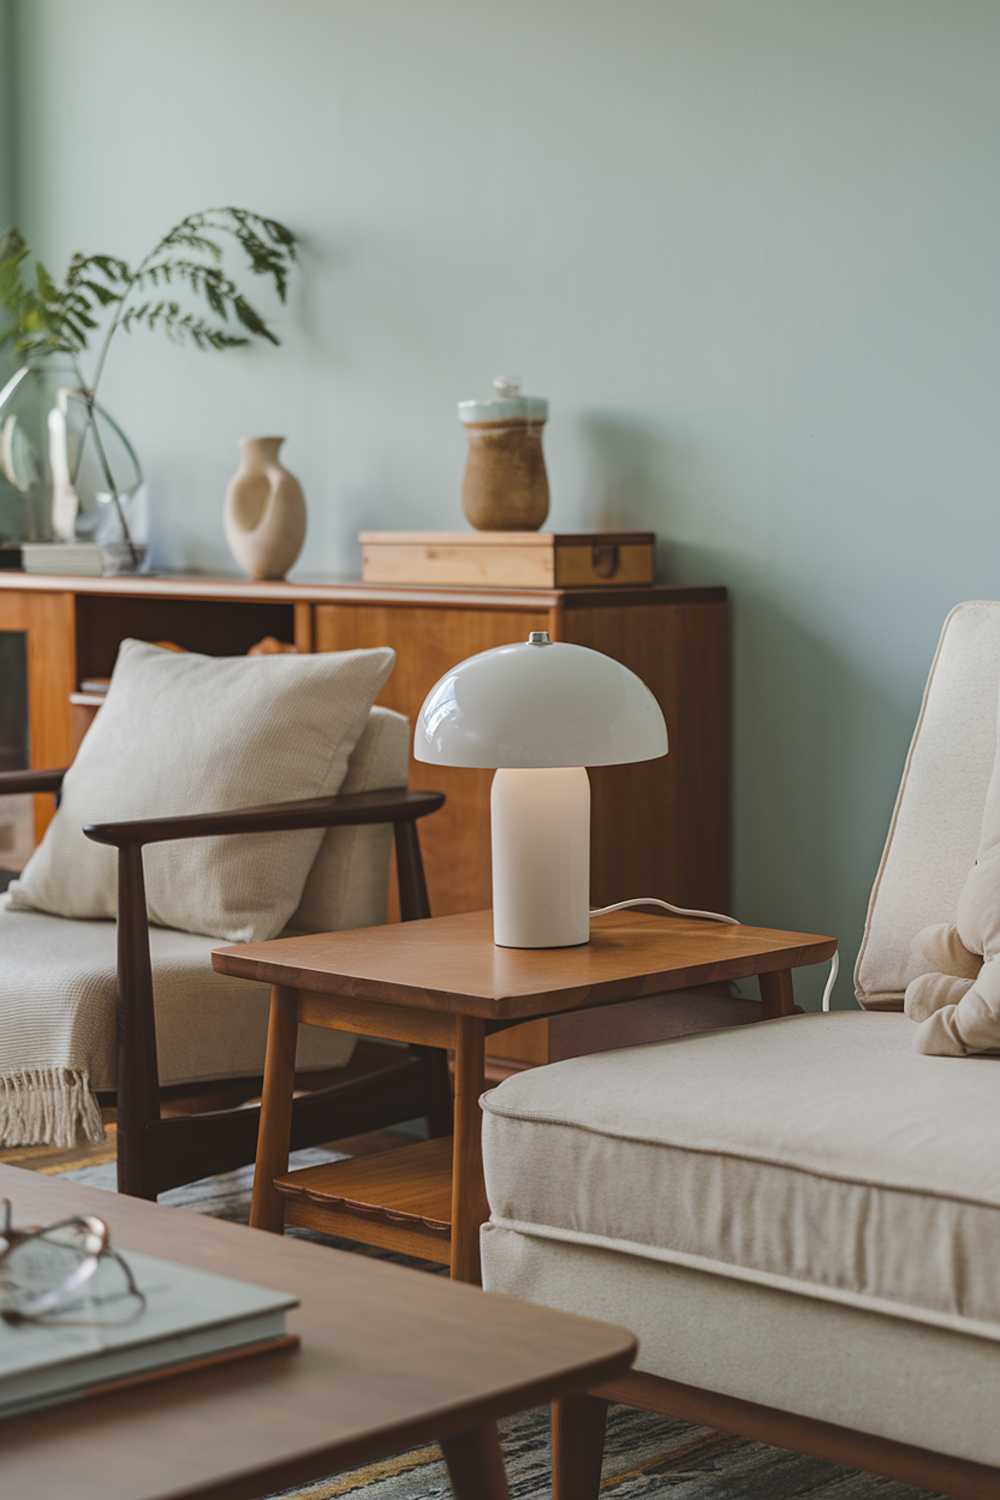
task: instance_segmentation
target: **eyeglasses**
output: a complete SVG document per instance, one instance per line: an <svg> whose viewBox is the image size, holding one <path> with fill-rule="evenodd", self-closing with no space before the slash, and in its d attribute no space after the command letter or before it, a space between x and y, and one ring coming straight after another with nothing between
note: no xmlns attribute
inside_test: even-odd
<svg viewBox="0 0 1000 1500"><path fill-rule="evenodd" d="M0 1231L0 1316L6 1324L57 1323L61 1326L91 1326L134 1321L146 1307L146 1299L125 1259L110 1246L110 1229L106 1222L95 1216L75 1216L47 1226L21 1231L13 1227L11 1201L2 1199Z"/></svg>

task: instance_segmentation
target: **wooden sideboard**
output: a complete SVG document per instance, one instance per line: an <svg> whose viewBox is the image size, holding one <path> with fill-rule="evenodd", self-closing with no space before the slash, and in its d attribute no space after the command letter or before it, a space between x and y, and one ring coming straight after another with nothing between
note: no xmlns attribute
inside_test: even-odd
<svg viewBox="0 0 1000 1500"><path fill-rule="evenodd" d="M413 719L427 691L448 668L475 652L525 638L531 629L608 653L635 671L655 693L667 718L671 753L657 762L592 770L592 898L595 905L638 895L653 895L697 907L726 909L729 883L729 652L727 599L724 588L661 586L567 590L446 589L330 582L260 582L198 575L109 578L65 578L0 572L0 630L26 634L31 764L38 768L68 764L97 706L77 691L82 680L110 674L121 639L169 640L184 648L214 654L241 654L267 634L311 652L391 645L398 662L379 700ZM445 791L447 806L421 827L433 912L441 915L490 905L489 772L411 764L411 785ZM524 1063L545 1061L578 1050L573 1031L587 1020L581 1015L519 1028L494 1039L491 1054ZM42 831L52 810L40 798L35 827Z"/></svg>

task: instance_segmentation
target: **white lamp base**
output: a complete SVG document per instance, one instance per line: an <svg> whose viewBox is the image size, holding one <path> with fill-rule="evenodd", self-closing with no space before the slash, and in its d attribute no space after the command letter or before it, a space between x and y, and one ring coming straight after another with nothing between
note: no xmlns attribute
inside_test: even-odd
<svg viewBox="0 0 1000 1500"><path fill-rule="evenodd" d="M493 778L491 794L493 905L494 944L516 948L542 948L578 945L589 942L590 784L585 767L531 769L498 769Z"/></svg>

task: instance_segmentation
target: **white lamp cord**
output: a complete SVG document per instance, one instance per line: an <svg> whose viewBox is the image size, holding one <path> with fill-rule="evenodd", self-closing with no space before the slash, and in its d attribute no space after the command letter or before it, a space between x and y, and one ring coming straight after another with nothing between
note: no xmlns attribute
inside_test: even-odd
<svg viewBox="0 0 1000 1500"><path fill-rule="evenodd" d="M589 916L594 917L606 915L628 908L639 906L655 906L676 915L734 925L742 925L739 920L729 915L704 910L683 908L657 898L647 897L629 899L590 911ZM830 961L830 971L824 990L821 1003L822 1012L829 1012L832 994L839 972L839 953L835 950Z"/></svg>

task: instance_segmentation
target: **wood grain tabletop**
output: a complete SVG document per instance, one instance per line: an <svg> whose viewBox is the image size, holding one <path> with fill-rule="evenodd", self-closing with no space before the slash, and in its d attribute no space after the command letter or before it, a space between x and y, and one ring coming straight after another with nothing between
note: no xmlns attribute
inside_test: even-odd
<svg viewBox="0 0 1000 1500"><path fill-rule="evenodd" d="M294 989L495 1019L524 1018L628 1000L705 984L794 969L830 959L838 944L833 937L627 911L593 919L590 942L576 947L528 950L496 947L492 940L491 912L483 911L335 933L286 938L214 950L213 965L221 972Z"/></svg>
<svg viewBox="0 0 1000 1500"><path fill-rule="evenodd" d="M635 1353L635 1340L624 1330L490 1294L437 1276L9 1167L0 1167L0 1196L12 1199L16 1223L52 1221L73 1212L95 1213L109 1221L115 1246L127 1255L129 1248L293 1294L302 1300L288 1327L302 1338L299 1351L256 1358L0 1423L0 1492L14 1500L192 1500L249 1500L476 1426L627 1372Z"/></svg>

